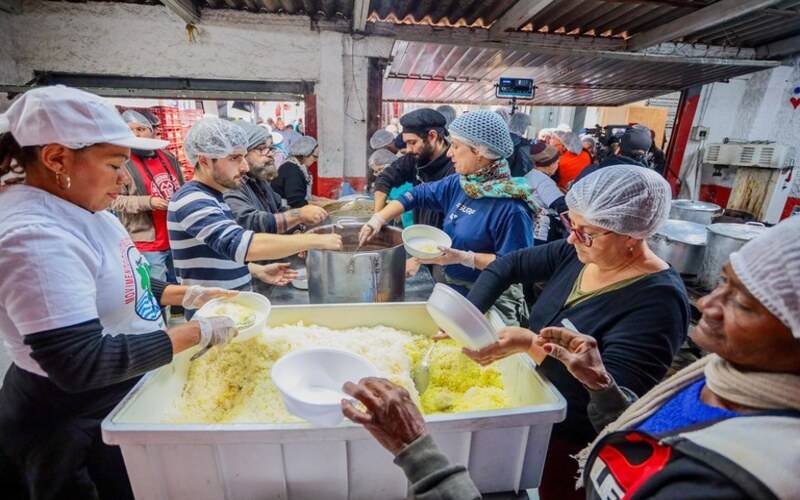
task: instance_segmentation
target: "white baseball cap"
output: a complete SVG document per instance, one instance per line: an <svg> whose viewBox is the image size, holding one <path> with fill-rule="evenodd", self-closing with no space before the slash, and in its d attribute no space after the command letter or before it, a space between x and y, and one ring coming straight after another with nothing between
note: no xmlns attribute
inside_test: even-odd
<svg viewBox="0 0 800 500"><path fill-rule="evenodd" d="M20 146L38 146L55 143L64 145L72 149L78 149L97 144L109 144L143 150L153 150L165 148L169 143L162 140L136 137L113 105L101 97L84 91L60 85L30 89L13 102L7 111L0 115L0 133L10 132Z"/></svg>
<svg viewBox="0 0 800 500"><path fill-rule="evenodd" d="M273 143L273 145L278 145L282 143L284 139L282 135L276 132L270 132Z"/></svg>

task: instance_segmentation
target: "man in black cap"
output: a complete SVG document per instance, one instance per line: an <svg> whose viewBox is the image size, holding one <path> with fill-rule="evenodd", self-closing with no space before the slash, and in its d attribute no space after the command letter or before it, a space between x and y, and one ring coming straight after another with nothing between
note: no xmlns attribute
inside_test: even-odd
<svg viewBox="0 0 800 500"><path fill-rule="evenodd" d="M403 115L400 120L403 129L402 138L405 143L407 154L403 156L384 169L375 182L375 212L379 211L385 206L388 194L392 189L408 182L415 186L424 183L436 181L455 173L453 165L447 155L449 145L446 139L446 119L441 113L429 108L422 108ZM414 223L425 224L441 228L443 223L443 213L425 209L416 209L414 213Z"/></svg>
<svg viewBox="0 0 800 500"><path fill-rule="evenodd" d="M640 125L627 128L621 137L619 143L619 152L616 154L611 154L607 156L600 162L585 168L578 176L575 180L575 182L598 170L607 166L626 164L638 165L647 168L651 168L649 157L649 153L652 143L652 139L650 129Z"/></svg>

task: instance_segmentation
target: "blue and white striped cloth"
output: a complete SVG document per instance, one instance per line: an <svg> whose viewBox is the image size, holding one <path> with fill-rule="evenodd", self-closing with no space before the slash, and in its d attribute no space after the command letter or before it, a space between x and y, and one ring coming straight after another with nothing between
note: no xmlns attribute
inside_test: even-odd
<svg viewBox="0 0 800 500"><path fill-rule="evenodd" d="M250 290L251 278L245 260L254 232L244 229L236 223L229 207L224 203L222 193L196 181L187 182L172 198L168 206L167 225L176 274L180 283L184 285L198 285L240 290Z"/></svg>

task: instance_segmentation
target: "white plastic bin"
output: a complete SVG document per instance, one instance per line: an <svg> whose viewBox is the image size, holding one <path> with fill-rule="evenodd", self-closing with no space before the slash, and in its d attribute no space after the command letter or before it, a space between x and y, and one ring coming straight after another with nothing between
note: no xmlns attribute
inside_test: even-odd
<svg viewBox="0 0 800 500"><path fill-rule="evenodd" d="M332 428L314 428L306 424L176 424L160 422L184 386L194 348L177 356L173 363L147 375L102 423L103 441L120 446L137 500L341 499L346 500L402 499L408 496L408 485L401 470L393 464L392 457L363 428L348 423ZM485 493L535 488L539 483L552 426L565 418L566 401L545 378L539 375L528 358L519 354L497 364L515 408L427 417L428 427L437 443L453 462L465 464L479 489ZM274 306L268 323L275 325L303 322L333 328L383 325L432 336L438 329L428 315L424 303Z"/></svg>

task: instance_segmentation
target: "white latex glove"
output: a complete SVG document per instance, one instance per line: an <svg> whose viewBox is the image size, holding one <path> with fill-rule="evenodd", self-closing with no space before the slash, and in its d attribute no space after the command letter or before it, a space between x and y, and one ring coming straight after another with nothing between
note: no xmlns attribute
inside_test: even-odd
<svg viewBox="0 0 800 500"><path fill-rule="evenodd" d="M198 345L202 348L227 344L233 338L238 335L238 331L235 327L235 323L231 318L223 316L205 317L195 316L200 325L200 341Z"/></svg>
<svg viewBox="0 0 800 500"><path fill-rule="evenodd" d="M361 229L359 235L359 247L367 242L379 232L383 226L387 224L386 220L378 214L376 212Z"/></svg>
<svg viewBox="0 0 800 500"><path fill-rule="evenodd" d="M197 285L193 285L188 287L187 291L185 293L181 304L185 309L194 310L201 308L204 304L213 299L223 297L235 297L240 292L227 290L216 287L205 287Z"/></svg>
<svg viewBox="0 0 800 500"><path fill-rule="evenodd" d="M471 251L464 251L440 246L438 249L444 253L440 256L432 259L419 259L422 264L446 266L455 264L462 265L471 269L475 269L475 253Z"/></svg>

